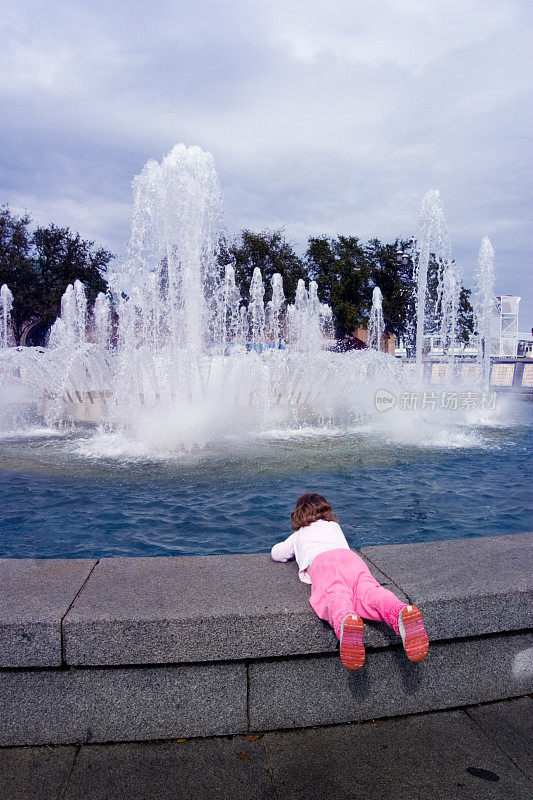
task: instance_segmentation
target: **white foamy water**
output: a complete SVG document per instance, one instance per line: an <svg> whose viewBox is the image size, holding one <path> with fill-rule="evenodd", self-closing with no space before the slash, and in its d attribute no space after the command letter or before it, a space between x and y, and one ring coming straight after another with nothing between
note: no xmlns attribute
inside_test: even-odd
<svg viewBox="0 0 533 800"><path fill-rule="evenodd" d="M467 418L473 428L506 417L500 407L475 414L389 410L382 413L376 408L376 393L381 392L400 400L403 390L431 391L462 386L464 371L454 362L460 273L451 256L451 245L440 194L433 190L424 197L413 248L417 289L416 339L417 365L406 365L379 350L386 324L380 288L375 286L369 322L369 346L365 351L335 352L331 309L320 301L320 286L299 280L293 304L286 300L281 274L274 274L268 285L258 268L254 270L246 303L242 298L235 279L235 266L224 250L223 197L211 154L196 147L177 146L159 162L150 160L134 180L131 236L125 254L109 275L110 294L100 294L90 310L82 283L77 280L66 289L48 348L15 348L3 346L0 350L0 429L7 431L38 431L61 424L90 425L93 433L79 441L80 454L93 458L161 458L200 450L215 442L232 448L237 440L258 437L292 440L360 435L373 430L383 441L409 443L421 447L467 447L479 440L460 429ZM446 354L442 366L446 383L434 387L431 376L422 377L422 338L438 320ZM479 308L490 305L490 254L486 246L480 258ZM437 305L431 309L428 303L427 273L433 256L438 264ZM2 286L3 334L12 302L8 287ZM480 385L481 367L473 364L466 385Z"/></svg>

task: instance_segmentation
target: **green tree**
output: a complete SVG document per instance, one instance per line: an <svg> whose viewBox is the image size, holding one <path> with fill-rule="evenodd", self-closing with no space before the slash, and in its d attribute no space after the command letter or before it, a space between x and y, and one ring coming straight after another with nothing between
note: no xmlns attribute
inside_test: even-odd
<svg viewBox="0 0 533 800"><path fill-rule="evenodd" d="M56 318L59 312L61 298L68 284L78 279L84 284L89 304L93 303L99 292L106 292L107 284L102 274L113 255L103 248L94 249L94 242L82 239L79 233L52 224L48 227L37 227L32 237L34 261L42 293L42 297L39 308L39 316L45 322L50 323Z"/></svg>
<svg viewBox="0 0 533 800"><path fill-rule="evenodd" d="M383 311L386 333L392 333L397 337L405 336L407 327L407 321L413 308L413 295L414 287L412 277L413 266L409 250L409 241L396 239L393 244L383 244L376 238L369 241L366 246L365 251L368 261L373 285L379 287L383 296Z"/></svg>
<svg viewBox="0 0 533 800"><path fill-rule="evenodd" d="M372 289L370 264L364 247L359 238L354 236L339 236L335 239L325 236L309 237L306 261L310 277L317 281L319 289L319 296L322 301L328 303L332 307L337 337L343 338L352 333L357 326L366 323L371 302Z"/></svg>
<svg viewBox="0 0 533 800"><path fill-rule="evenodd" d="M275 273L280 273L283 279L285 298L293 303L298 280L307 278L307 273L304 262L295 252L293 247L286 239L283 229L267 230L257 233L244 229L239 236L229 247L229 253L234 261L236 281L244 301L248 302L248 293L254 270L257 266L261 271L265 287L265 301L270 300L272 292L271 279Z"/></svg>
<svg viewBox="0 0 533 800"><path fill-rule="evenodd" d="M439 332L442 320L442 310L439 305L438 298L439 277L442 268L432 253L428 266L427 287L427 307L432 311L433 325L434 332ZM471 294L471 290L461 286L460 290L457 317L457 338L460 342L467 343L474 331L474 316L473 309L469 300Z"/></svg>
<svg viewBox="0 0 533 800"><path fill-rule="evenodd" d="M73 232L68 228L60 228L53 224L47 227L39 226L31 233L31 219L29 215L17 216L5 205L0 210L0 284L6 283L10 287L14 298L12 320L15 339L18 344L28 322L37 321L50 325L59 314L61 298L68 284L78 279L84 284L89 302L93 302L98 292L105 292L107 288L104 272L113 255L104 248L94 248L94 242L82 239L79 233Z"/></svg>
<svg viewBox="0 0 533 800"><path fill-rule="evenodd" d="M14 295L14 302L11 314L11 320L16 343L19 343L26 321L34 316L34 310L38 301L38 283L33 261L31 235L29 228L31 220L28 215L19 216L13 215L7 206L1 206L0 211L0 285L6 283Z"/></svg>
<svg viewBox="0 0 533 800"><path fill-rule="evenodd" d="M466 344L474 333L475 326L474 321L474 311L470 302L471 290L462 287L460 293L458 319L458 326L459 332L458 339Z"/></svg>

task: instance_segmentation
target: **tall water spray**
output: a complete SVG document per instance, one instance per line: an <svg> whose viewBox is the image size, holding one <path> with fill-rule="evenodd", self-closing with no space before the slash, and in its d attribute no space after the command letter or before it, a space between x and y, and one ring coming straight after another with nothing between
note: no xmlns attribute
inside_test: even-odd
<svg viewBox="0 0 533 800"><path fill-rule="evenodd" d="M83 381L83 390L69 389L67 397L96 399L87 385L81 366L94 359L100 364L97 399L105 403L105 420L114 427L154 433L160 442L170 439L189 446L228 426L279 424L299 413L318 415L317 403L325 401L322 383L325 337L331 332L332 310L319 300L317 283L299 281L294 304L286 303L281 274L271 276L272 298L265 304L265 283L258 267L254 271L245 306L236 283L234 264L222 252L222 197L211 154L179 144L159 163L151 160L134 180L134 203L131 237L126 257L109 277L110 295L98 295L90 318L81 283L68 286L49 342L62 364L77 366L76 381ZM93 363L84 373L89 375L95 367Z"/></svg>
<svg viewBox="0 0 533 800"><path fill-rule="evenodd" d="M455 359L457 346L457 332L459 313L460 297L462 282L461 270L454 261L445 261L439 277L437 305L441 317L440 331L443 353L448 355L449 362L453 364Z"/></svg>
<svg viewBox="0 0 533 800"><path fill-rule="evenodd" d="M337 353L333 333L331 308L320 301L316 282L299 280L292 304L285 296L281 274L272 275L269 286L259 269L254 270L246 304L242 301L233 264L223 248L222 197L211 154L179 144L159 163L151 160L133 181L134 199L131 236L126 256L108 276L109 292L98 296L89 310L82 282L68 286L47 348L3 349L0 359L0 387L4 397L16 397L17 416L24 402L35 420L97 422L151 451L189 448L226 435L244 435L245 431L276 430L284 426L316 426L350 423L375 413L375 386L401 387L406 373L400 361L379 351L384 328L381 290L375 286L369 328L369 350ZM417 358L421 367L423 334L439 327L444 345L453 356L461 279L453 260L439 192L429 192L422 204L414 255L417 284ZM428 292L428 271L435 258L437 285ZM271 299L265 303L265 293L271 289Z"/></svg>
<svg viewBox="0 0 533 800"><path fill-rule="evenodd" d="M288 323L289 339L298 350L310 353L320 351L323 345L325 331L331 334L332 324L332 313L330 307L320 302L318 296L318 287L316 281L310 281L308 290L306 289L304 280L300 279L297 285L294 304L288 308Z"/></svg>
<svg viewBox="0 0 533 800"><path fill-rule="evenodd" d="M485 236L481 241L474 278L473 294L472 298L478 336L478 359L481 363L484 383L488 385L490 373L490 360L491 340L493 333L494 318L496 310L495 285L495 272L494 267L495 253L489 238Z"/></svg>
<svg viewBox="0 0 533 800"><path fill-rule="evenodd" d="M375 286L373 290L372 299L372 303L368 327L367 347L379 351L381 348L381 343L385 328L382 305L382 293L379 287Z"/></svg>
<svg viewBox="0 0 533 800"><path fill-rule="evenodd" d="M10 290L6 284L3 284L0 289L0 306L1 316L2 346L7 349L8 343L8 334L10 317L13 305L13 296Z"/></svg>
<svg viewBox="0 0 533 800"><path fill-rule="evenodd" d="M238 303L231 268L222 279L218 255L222 233L222 193L211 154L200 149L179 144L159 163L151 159L132 183L134 196L131 235L126 257L110 277L110 287L115 301L118 320L116 333L118 357L113 393L124 414L138 396L142 405L188 396L190 402L204 393L207 376L203 356L213 346L224 346L228 335L228 320L235 328L234 310ZM97 330L109 324L103 315L103 300L100 306L101 317Z"/></svg>
<svg viewBox="0 0 533 800"><path fill-rule="evenodd" d="M416 303L415 307L416 325L416 361L420 369L422 364L424 335L428 330L434 327L438 311L435 305L429 304L428 291L428 268L432 257L436 259L439 271L439 279L438 300L442 300L443 286L446 285L446 297L450 296L454 290L451 283L446 281L446 275L451 263L451 244L440 193L436 190L429 190L424 197L420 209L416 236L413 250L414 270L414 280L416 284Z"/></svg>
<svg viewBox="0 0 533 800"><path fill-rule="evenodd" d="M119 296L132 297L143 317L162 329L159 338L196 355L216 333L213 329L220 271L217 258L221 239L223 209L222 194L212 155L196 147L188 147L180 143L159 163L151 159L133 182L134 199L131 236L126 260L112 278L112 290Z"/></svg>
<svg viewBox="0 0 533 800"><path fill-rule="evenodd" d="M282 314L285 307L285 297L282 277L279 273L275 273L272 278L272 298L267 305L266 311L269 341L276 347L280 346L283 340L282 323Z"/></svg>
<svg viewBox="0 0 533 800"><path fill-rule="evenodd" d="M103 293L99 293L96 298L93 309L94 333L95 343L105 349L108 345L110 335L110 302L108 297Z"/></svg>
<svg viewBox="0 0 533 800"><path fill-rule="evenodd" d="M265 319L264 296L265 290L260 269L257 266L254 270L249 292L250 300L248 308L248 314L250 319L251 333L251 341L256 347L260 347L264 341L265 325Z"/></svg>
<svg viewBox="0 0 533 800"><path fill-rule="evenodd" d="M50 334L50 345L55 346L74 346L86 342L87 313L87 301L83 284L78 279L73 284L68 285L61 299L61 314L52 327Z"/></svg>

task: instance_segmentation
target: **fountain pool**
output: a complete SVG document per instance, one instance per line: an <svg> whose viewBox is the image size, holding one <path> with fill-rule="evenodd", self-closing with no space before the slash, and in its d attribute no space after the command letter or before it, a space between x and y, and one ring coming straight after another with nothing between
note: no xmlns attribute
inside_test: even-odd
<svg viewBox="0 0 533 800"><path fill-rule="evenodd" d="M288 532L288 516L298 494L309 490L324 493L333 504L352 546L522 532L532 524L527 478L532 435L531 405L487 392L487 344L494 278L492 249L485 243L476 286L477 316L483 339L478 363L461 363L456 357L457 306L461 275L454 260L439 192L429 192L423 200L413 260L417 282L416 313L411 326L417 361L406 365L379 350L384 326L381 291L374 286L367 350L358 352L334 352L331 310L320 301L317 283L299 281L294 302L286 302L281 275L271 277L271 299L265 302L266 285L258 268L254 271L246 303L242 302L233 264L222 256L222 197L211 154L179 144L159 163L151 160L134 180L132 232L126 255L109 277L110 295L99 295L91 310L79 280L67 288L48 348L8 347L8 320L13 300L7 285L1 291L0 404L0 556L29 557L210 554L264 551ZM441 364L425 362L421 340L437 325L448 353ZM438 261L437 307L430 307L427 284L429 260Z"/></svg>
<svg viewBox="0 0 533 800"><path fill-rule="evenodd" d="M289 515L297 495L308 490L323 492L331 501L352 546L490 535L529 530L533 521L530 456L533 434L530 403L505 408L504 419L465 419L451 426L406 411L393 422L318 432L316 428L267 432L262 436L236 437L229 448L228 441L178 455L150 451L120 437L76 431L33 430L0 439L0 493L3 499L0 517L0 557L83 557L244 553L267 551L276 540L289 534Z"/></svg>

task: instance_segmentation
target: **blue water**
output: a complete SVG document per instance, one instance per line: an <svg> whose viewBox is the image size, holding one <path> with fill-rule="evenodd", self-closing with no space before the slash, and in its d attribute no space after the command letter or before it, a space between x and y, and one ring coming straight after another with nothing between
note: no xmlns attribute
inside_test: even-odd
<svg viewBox="0 0 533 800"><path fill-rule="evenodd" d="M466 430L442 430L435 441L398 441L375 431L357 431L341 435L298 435L237 442L173 458L95 456L90 434L24 435L0 439L0 557L83 557L245 553L268 551L273 544L290 533L289 516L297 496L304 491L319 491L329 499L352 547L523 532L533 528L533 506L531 494L533 429L529 419L508 425Z"/></svg>

